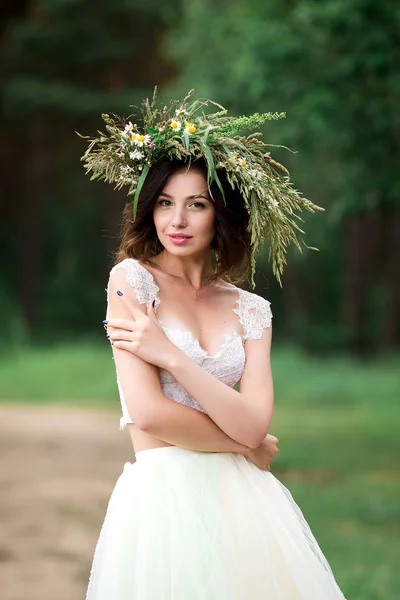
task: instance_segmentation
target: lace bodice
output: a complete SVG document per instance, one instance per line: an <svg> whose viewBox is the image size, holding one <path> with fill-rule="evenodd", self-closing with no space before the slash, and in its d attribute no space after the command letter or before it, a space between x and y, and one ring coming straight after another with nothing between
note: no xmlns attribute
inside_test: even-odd
<svg viewBox="0 0 400 600"><path fill-rule="evenodd" d="M176 328L167 327L159 318L158 321L169 339L196 363L230 387L235 387L240 380L245 366L245 358L244 341L251 339L260 339L264 329L270 326L272 315L269 302L258 295L236 287L237 293L236 307L232 310L238 316L243 332L229 331L225 333L225 340L217 352L211 355L201 347L200 343L191 332ZM124 269L126 282L132 287L139 303L149 305L155 300L155 313L160 303L159 288L150 272L134 259L128 258L115 265L110 273L110 278L117 269ZM159 369L161 387L165 396L182 404L196 409L205 412L200 405L166 369ZM133 423L130 419L120 383L117 375L117 380L122 408L121 429L127 423Z"/></svg>

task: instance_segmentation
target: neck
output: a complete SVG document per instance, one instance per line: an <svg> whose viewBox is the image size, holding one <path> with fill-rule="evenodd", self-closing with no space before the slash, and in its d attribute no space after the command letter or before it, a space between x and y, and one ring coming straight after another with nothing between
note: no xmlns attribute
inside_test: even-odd
<svg viewBox="0 0 400 600"><path fill-rule="evenodd" d="M172 276L183 280L193 288L197 290L203 287L206 283L208 277L214 274L211 262L210 252L202 256L185 257L183 258L169 254L164 250L153 259L154 264L162 270Z"/></svg>

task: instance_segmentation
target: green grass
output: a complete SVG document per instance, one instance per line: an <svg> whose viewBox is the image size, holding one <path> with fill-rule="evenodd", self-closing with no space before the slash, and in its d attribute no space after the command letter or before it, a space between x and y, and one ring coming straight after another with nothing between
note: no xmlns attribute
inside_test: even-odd
<svg viewBox="0 0 400 600"><path fill-rule="evenodd" d="M34 348L28 351L17 351L6 357L2 356L0 364L0 399L4 401L15 401L53 403L68 403L88 405L107 404L118 409L118 398L114 365L111 352L109 346L101 343L97 345L83 343L79 345L66 345L53 348Z"/></svg>
<svg viewBox="0 0 400 600"><path fill-rule="evenodd" d="M397 564L400 553L400 482L398 465L400 453L400 357L362 364L343 356L324 358L309 357L292 348L274 348L273 360L276 406L272 432L280 438L280 452L273 464L273 472L290 490L303 511L334 571L336 577L348 600L398 600L400 587L400 571ZM56 403L103 407L115 411L117 421L119 413L114 367L109 348L100 342L98 346L86 344L48 349L35 349L3 357L0 366L0 398L4 401Z"/></svg>

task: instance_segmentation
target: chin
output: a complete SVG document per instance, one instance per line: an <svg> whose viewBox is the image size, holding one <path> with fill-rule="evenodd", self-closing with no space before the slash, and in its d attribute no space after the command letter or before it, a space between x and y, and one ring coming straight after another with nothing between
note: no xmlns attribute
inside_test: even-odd
<svg viewBox="0 0 400 600"><path fill-rule="evenodd" d="M172 248L168 246L167 250L170 254L177 255L191 255L196 254L199 252L196 250L187 248L183 246L173 246Z"/></svg>
<svg viewBox="0 0 400 600"><path fill-rule="evenodd" d="M211 245L206 246L202 248L196 247L197 248L191 247L191 248L184 245L180 246L176 246L171 243L164 246L165 250L172 256L178 256L182 257L183 256L188 257L195 256L204 255L208 256L211 250Z"/></svg>

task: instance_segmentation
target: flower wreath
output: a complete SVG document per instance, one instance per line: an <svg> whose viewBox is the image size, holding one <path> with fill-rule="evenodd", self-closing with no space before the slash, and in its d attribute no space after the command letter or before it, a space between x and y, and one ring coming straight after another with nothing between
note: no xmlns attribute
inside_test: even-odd
<svg viewBox="0 0 400 600"><path fill-rule="evenodd" d="M250 217L248 227L251 234L252 253L251 260L251 282L254 287L255 258L257 250L266 238L269 242L269 258L272 262L273 272L280 285L288 246L292 242L301 251L297 233L304 234L295 219L303 221L295 212L325 210L303 197L292 185L286 168L271 158L268 147L283 147L264 143L258 131L246 136L239 135L239 131L258 129L266 120L278 120L286 117L285 113L268 113L237 117L227 116L227 110L213 101L192 100L193 90L180 102L175 101L159 110L156 105L157 87L151 100L145 99L142 104L141 116L143 124L141 129L132 121L114 115L102 114L108 135L98 131L99 137L79 136L89 140L89 145L81 160L85 163L86 173L91 173L91 180L97 179L115 183L115 189L128 186L128 195L134 195L133 216L135 220L140 193L150 167L161 160L169 159L188 162L203 158L207 164L208 176L208 188L215 180L225 201L224 191L218 176L218 169L225 169L227 179L233 189L239 189ZM216 111L205 114L202 108L218 107ZM318 250L308 246L301 240L308 249Z"/></svg>

